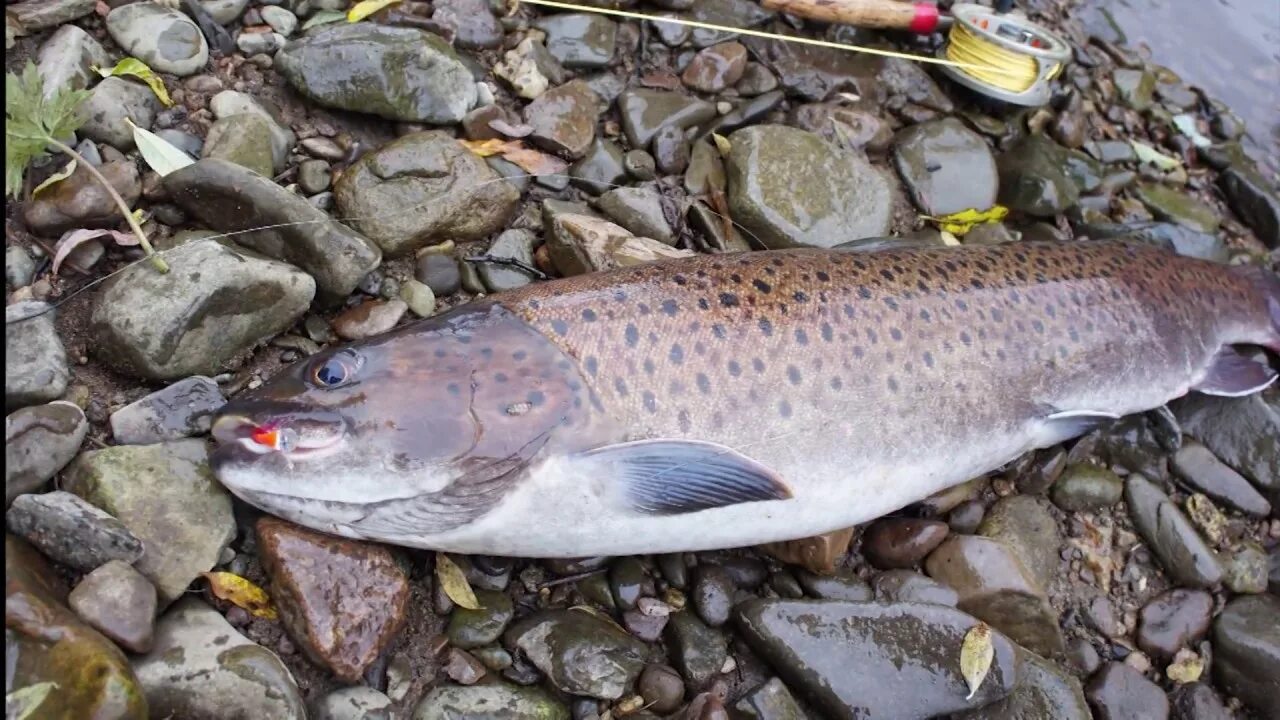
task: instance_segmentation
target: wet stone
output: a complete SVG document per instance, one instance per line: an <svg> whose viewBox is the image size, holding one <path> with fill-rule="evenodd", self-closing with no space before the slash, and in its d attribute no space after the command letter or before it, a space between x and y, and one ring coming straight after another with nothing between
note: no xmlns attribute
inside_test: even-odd
<svg viewBox="0 0 1280 720"><path fill-rule="evenodd" d="M143 543L118 519L68 492L56 491L51 493L19 495L4 515L8 530L25 539L49 558L81 572L88 572L112 560L133 563L143 556Z"/></svg>
<svg viewBox="0 0 1280 720"><path fill-rule="evenodd" d="M954 117L912 126L898 133L894 143L894 163L918 207L928 215L941 216L969 209L985 210L995 204L998 180L995 161L985 140Z"/></svg>
<svg viewBox="0 0 1280 720"><path fill-rule="evenodd" d="M160 104L152 90L144 84L119 77L108 77L99 82L92 90L82 109L86 121L79 131L82 136L101 142L107 143L123 151L127 151L134 147L133 131L125 121L127 117L142 129L150 129Z"/></svg>
<svg viewBox="0 0 1280 720"><path fill-rule="evenodd" d="M862 549L868 560L879 569L908 568L915 567L935 548L944 540L948 533L947 524L937 521L908 518L885 518L872 523L864 532L862 538Z"/></svg>
<svg viewBox="0 0 1280 720"><path fill-rule="evenodd" d="M982 709L956 715L959 720L1029 720L1033 718L1052 718L1056 720L1092 720L1092 716L1079 681L1055 663L1030 653L1021 652L1018 668L1018 684L1008 697Z"/></svg>
<svg viewBox="0 0 1280 720"><path fill-rule="evenodd" d="M668 621L668 615L647 615L639 610L634 609L626 611L622 614L622 624L631 634L645 642L656 642L660 639Z"/></svg>
<svg viewBox="0 0 1280 720"><path fill-rule="evenodd" d="M215 610L196 597L187 597L174 605L157 623L153 647L150 653L133 661L134 670L146 694L148 708L154 717L196 718L231 717L305 720L306 713L300 691L286 666L274 653L252 642L237 631Z"/></svg>
<svg viewBox="0 0 1280 720"><path fill-rule="evenodd" d="M523 687L502 682L469 686L439 685L433 688L419 701L410 720L569 720L571 716L567 708L558 700L545 691L534 687Z"/></svg>
<svg viewBox="0 0 1280 720"><path fill-rule="evenodd" d="M1142 718L1146 720L1163 720L1169 716L1169 703L1162 690L1136 670L1122 663L1113 662L1108 664L1091 678L1085 690L1086 696L1097 720L1126 720L1132 718Z"/></svg>
<svg viewBox="0 0 1280 720"><path fill-rule="evenodd" d="M745 695L733 706L739 715L747 720L804 720L807 716L797 703L784 683L778 678L774 677Z"/></svg>
<svg viewBox="0 0 1280 720"><path fill-rule="evenodd" d="M69 381L69 373L65 349L54 325L56 314L47 303L36 301L22 301L6 306L5 316L6 326L5 378L6 410L8 411L57 399L65 392Z"/></svg>
<svg viewBox="0 0 1280 720"><path fill-rule="evenodd" d="M7 289L12 290L30 285L36 270L35 263L28 252L20 244L7 245L5 256L5 273Z"/></svg>
<svg viewBox="0 0 1280 720"><path fill-rule="evenodd" d="M1213 597L1208 592L1178 588L1167 591L1149 601L1140 611L1137 635L1138 646L1149 655L1160 658L1171 658L1180 648L1191 647L1207 634L1214 605Z"/></svg>
<svg viewBox="0 0 1280 720"><path fill-rule="evenodd" d="M733 603L733 595L736 588L732 579L724 569L714 565L702 564L695 571L694 584L690 597L699 616L704 622L713 627L719 627L728 621Z"/></svg>
<svg viewBox="0 0 1280 720"><path fill-rule="evenodd" d="M855 528L845 528L815 536L788 541L767 544L758 547L766 554L784 563L799 565L812 573L823 574L830 574L835 571L836 563L847 553Z"/></svg>
<svg viewBox="0 0 1280 720"><path fill-rule="evenodd" d="M741 43L731 41L711 46L697 53L681 75L684 84L694 90L705 93L719 92L735 84L742 78L747 62L747 50Z"/></svg>
<svg viewBox="0 0 1280 720"><path fill-rule="evenodd" d="M154 586L126 562L112 559L84 577L68 596L68 605L80 618L123 648L135 653L146 653L151 649L156 608L156 592Z"/></svg>
<svg viewBox="0 0 1280 720"><path fill-rule="evenodd" d="M1016 678L1015 646L999 633L993 633L994 659L985 681L971 700L965 701L968 691L956 662L965 633L978 621L954 609L933 605L861 603L830 601L786 601L752 600L737 606L737 623L748 644L768 662L790 686L833 718L912 718L931 717L990 704L1012 692Z"/></svg>
<svg viewBox="0 0 1280 720"><path fill-rule="evenodd" d="M476 86L470 72L450 46L439 36L415 28L394 27L371 23L337 23L314 30L287 45L275 58L275 66L294 88L306 97L327 107L371 114L391 120L443 124L458 122L476 104Z"/></svg>
<svg viewBox="0 0 1280 720"><path fill-rule="evenodd" d="M1174 720L1230 720L1233 716L1215 690L1209 685L1203 682L1195 682L1180 686L1171 693Z"/></svg>
<svg viewBox="0 0 1280 720"><path fill-rule="evenodd" d="M711 103L676 92L638 88L625 91L617 98L623 129L633 148L646 148L662 126L670 125L682 130L709 121L716 116L715 107Z"/></svg>
<svg viewBox="0 0 1280 720"><path fill-rule="evenodd" d="M878 58L864 57L837 49L771 40L763 44L764 53L755 53L777 74L780 86L791 96L810 102L821 102L841 91L848 91L877 102L884 100L884 91L880 85L883 64Z"/></svg>
<svg viewBox="0 0 1280 720"><path fill-rule="evenodd" d="M1217 230L1219 223L1218 215L1211 207L1190 195L1161 184L1143 183L1136 187L1136 196L1151 212L1154 217L1177 224L1198 232L1213 233Z"/></svg>
<svg viewBox="0 0 1280 720"><path fill-rule="evenodd" d="M729 112L718 119L713 128L722 134L730 132L744 126L757 123L779 106L786 95L780 91L774 91L765 93L737 105Z"/></svg>
<svg viewBox="0 0 1280 720"><path fill-rule="evenodd" d="M345 682L355 682L391 641L403 622L409 593L408 582L389 550L382 546L328 536L272 518L262 518L256 526L261 561L271 581L272 595L291 638L316 662Z"/></svg>
<svg viewBox="0 0 1280 720"><path fill-rule="evenodd" d="M999 172L999 202L1011 209L1042 217L1052 217L1077 203L1079 195L1076 185L1064 172L1068 164L1067 150L1041 135L1030 135L1000 155L997 161Z"/></svg>
<svg viewBox="0 0 1280 720"><path fill-rule="evenodd" d="M504 644L514 652L519 649L562 692L608 700L617 700L627 693L642 670L647 648L643 643L619 630L613 623L585 612L570 610L541 610L513 624L504 634Z"/></svg>
<svg viewBox="0 0 1280 720"><path fill-rule="evenodd" d="M1057 506L1067 512L1085 512L1097 510L1113 505L1120 500L1123 490L1123 481L1108 469L1090 464L1076 464L1067 467L1052 487L1051 496Z"/></svg>
<svg viewBox="0 0 1280 720"><path fill-rule="evenodd" d="M637 149L627 152L624 158L624 167L629 175L638 180L645 181L654 179L657 174L656 162L653 156L644 150Z"/></svg>
<svg viewBox="0 0 1280 720"><path fill-rule="evenodd" d="M205 376L194 376L177 382L144 397L112 413L110 423L113 438L119 444L140 445L178 439L203 434L209 430L212 417L226 402L216 382Z"/></svg>
<svg viewBox="0 0 1280 720"><path fill-rule="evenodd" d="M1236 598L1228 604L1213 623L1213 645L1215 650L1214 671L1215 678L1224 691L1241 699L1251 708L1265 717L1280 716L1280 624L1275 621L1280 615L1280 598L1270 595L1257 595Z"/></svg>
<svg viewBox="0 0 1280 720"><path fill-rule="evenodd" d="M953 532L961 534L974 534L985 515L985 508L980 501L969 501L959 505L947 514L948 524Z"/></svg>
<svg viewBox="0 0 1280 720"><path fill-rule="evenodd" d="M329 188L331 177L329 164L322 160L307 160L298 165L298 185L306 194L311 195L325 191Z"/></svg>
<svg viewBox="0 0 1280 720"><path fill-rule="evenodd" d="M77 167L70 177L56 184L23 205L23 218L29 228L37 234L56 237L68 230L80 228L114 227L124 219L111 196L85 168ZM101 165L97 169L131 208L141 195L141 182L136 164L131 161L115 160Z"/></svg>
<svg viewBox="0 0 1280 720"><path fill-rule="evenodd" d="M1087 224L1081 230L1090 237L1097 239L1120 237L1164 247L1182 255L1223 263L1227 262L1230 254L1225 244L1216 235L1198 232L1177 224L1160 222Z"/></svg>
<svg viewBox="0 0 1280 720"><path fill-rule="evenodd" d="M1261 517L1267 515L1271 509L1270 503L1240 475L1220 461L1204 446L1192 441L1185 443L1171 459L1171 465L1175 474L1194 489L1247 514Z"/></svg>
<svg viewBox="0 0 1280 720"><path fill-rule="evenodd" d="M602 194L626 182L626 172L623 162L623 150L613 141L597 138L584 157L570 167L568 173L572 178L573 184L593 194Z"/></svg>
<svg viewBox="0 0 1280 720"><path fill-rule="evenodd" d="M546 47L552 56L567 68L586 69L606 67L612 59L615 51L617 27L613 21L598 14L557 14L538 19L534 26L547 34Z"/></svg>
<svg viewBox="0 0 1280 720"><path fill-rule="evenodd" d="M142 2L115 7L106 17L106 27L113 40L130 55L141 60L157 72L168 73L182 77L196 73L207 65L209 53L207 43L197 24L183 13L152 2Z"/></svg>
<svg viewBox="0 0 1280 720"><path fill-rule="evenodd" d="M454 31L454 43L457 47L468 49L492 48L501 45L503 35L502 28L497 19L491 11L489 3L484 0L436 0L431 19Z"/></svg>
<svg viewBox="0 0 1280 720"><path fill-rule="evenodd" d="M1065 156L1067 164L1065 170L1082 194L1092 193L1103 186L1105 169L1103 165L1086 154L1077 150L1069 150Z"/></svg>
<svg viewBox="0 0 1280 720"><path fill-rule="evenodd" d="M682 129L674 125L665 125L659 129L653 138L652 144L653 156L659 170L666 174L675 174L682 173L688 167L691 153L691 147Z"/></svg>
<svg viewBox="0 0 1280 720"><path fill-rule="evenodd" d="M892 203L887 179L864 160L839 149L815 134L779 125L759 125L738 130L729 137L732 147L727 160L728 198L732 216L771 249L801 246L830 247L840 242L887 235Z"/></svg>
<svg viewBox="0 0 1280 720"><path fill-rule="evenodd" d="M613 563L608 574L609 585L616 609L626 611L634 609L642 596L653 592L652 584L643 564L633 557L623 557Z"/></svg>
<svg viewBox="0 0 1280 720"><path fill-rule="evenodd" d="M457 260L447 254L429 253L419 256L415 268L415 275L416 279L429 287L438 298L450 295L458 291L461 284L461 278Z"/></svg>
<svg viewBox="0 0 1280 720"><path fill-rule="evenodd" d="M1125 498L1131 517L1138 532L1147 542L1165 570L1174 580L1189 587L1211 587L1221 580L1223 573L1219 560L1174 502L1155 485L1135 472L1126 479Z"/></svg>
<svg viewBox="0 0 1280 720"><path fill-rule="evenodd" d="M1265 395L1257 394L1242 398L1226 398L1193 393L1171 405L1184 432L1209 448L1215 456L1253 482L1261 491L1280 491L1280 444L1273 441L1280 432L1280 407L1275 399L1268 400Z"/></svg>
<svg viewBox="0 0 1280 720"><path fill-rule="evenodd" d="M1057 522L1049 510L1050 504L1045 499L1024 495L1012 495L996 502L988 512L978 530L978 534L1000 541L1015 553L1041 586L1047 588L1056 574L1058 562L1058 550L1062 542Z"/></svg>
<svg viewBox="0 0 1280 720"><path fill-rule="evenodd" d="M739 94L745 97L752 97L773 91L778 87L778 80L771 71L761 63L749 61L745 65L742 76L735 86Z"/></svg>
<svg viewBox="0 0 1280 720"><path fill-rule="evenodd" d="M484 161L444 132L431 131L407 135L364 156L343 172L334 189L336 202L342 216L356 218L351 221L352 226L379 245L387 256L400 256L427 245L450 239L460 242L481 239L504 227L519 201L519 192L508 183L494 182L500 177Z"/></svg>
<svg viewBox="0 0 1280 720"><path fill-rule="evenodd" d="M223 550L236 533L229 495L215 479L208 463L208 450L205 441L192 439L145 446L121 446L82 453L64 473L65 488L114 516L141 540L147 551L134 567L156 586L162 608L181 596L194 579L217 564Z"/></svg>
<svg viewBox="0 0 1280 720"><path fill-rule="evenodd" d="M689 610L673 613L669 618L664 637L672 663L680 672L692 690L701 690L721 671L728 656L728 640L720 630L708 626Z"/></svg>
<svg viewBox="0 0 1280 720"><path fill-rule="evenodd" d="M1243 594L1254 594L1266 592L1268 584L1268 559L1264 550L1254 542L1242 542L1239 546L1222 555L1223 582L1232 592Z"/></svg>
<svg viewBox="0 0 1280 720"><path fill-rule="evenodd" d="M82 410L73 403L62 401L24 408L6 416L5 468L6 480L6 509L18 495L39 490L76 456L89 430L89 425Z"/></svg>
<svg viewBox="0 0 1280 720"><path fill-rule="evenodd" d="M1153 104L1154 100L1153 94L1156 87L1156 79L1154 75L1146 71L1120 68L1114 71L1112 78L1120 102L1130 109L1140 111L1147 109Z"/></svg>
<svg viewBox="0 0 1280 720"><path fill-rule="evenodd" d="M909 570L890 570L877 574L873 579L873 593L876 601L884 603L920 603L941 605L955 607L959 601L959 595L955 590L939 583L920 573Z"/></svg>
<svg viewBox="0 0 1280 720"><path fill-rule="evenodd" d="M350 340L357 340L377 336L392 329L409 308L403 300L394 299L389 301L369 300L345 311L333 318L333 328L340 338Z"/></svg>
<svg viewBox="0 0 1280 720"><path fill-rule="evenodd" d="M447 629L447 636L453 646L464 649L478 648L498 641L514 616L514 612L511 599L504 593L488 590L474 590L481 609L473 610L457 607L451 612Z"/></svg>
<svg viewBox="0 0 1280 720"><path fill-rule="evenodd" d="M645 702L645 706L655 713L669 713L678 709L683 702L685 691L684 682L676 670L668 666L659 664L650 664L645 667L638 680L637 691Z"/></svg>
<svg viewBox="0 0 1280 720"><path fill-rule="evenodd" d="M1218 182L1231 208L1254 232L1264 245L1271 248L1280 247L1280 197L1257 171L1241 167L1231 167L1219 176Z"/></svg>
<svg viewBox="0 0 1280 720"><path fill-rule="evenodd" d="M436 307L436 299L434 294L428 286L413 279L407 279L402 284L399 291L399 296L407 305L409 310L418 317L426 318L434 314Z"/></svg>
<svg viewBox="0 0 1280 720"><path fill-rule="evenodd" d="M271 167L276 171L284 169L288 153L296 141L296 135L278 119L277 115L265 106L256 98L248 94L231 90L224 90L213 96L209 102L209 108L220 122L239 115L253 115L264 121L270 134ZM214 138L208 135L205 140L205 144L211 142Z"/></svg>
<svg viewBox="0 0 1280 720"><path fill-rule="evenodd" d="M462 685L473 685L483 678L486 672L484 665L467 652L457 648L450 648L446 656L444 667L445 674L452 680Z"/></svg>
<svg viewBox="0 0 1280 720"><path fill-rule="evenodd" d="M613 189L601 196L597 203L597 207L619 225L638 236L651 238L669 245L675 245L676 236L666 218L660 193L651 187L625 187Z"/></svg>
<svg viewBox="0 0 1280 720"><path fill-rule="evenodd" d="M394 720L392 713L392 701L385 694L367 686L357 686L337 689L314 702L310 709L310 720Z"/></svg>
<svg viewBox="0 0 1280 720"><path fill-rule="evenodd" d="M569 159L579 159L586 153L594 138L598 111L598 98L585 81L578 79L552 89L542 94L524 109L524 121L533 128L530 139L541 147Z"/></svg>
<svg viewBox="0 0 1280 720"><path fill-rule="evenodd" d="M533 247L536 237L531 231L523 229L511 229L503 232L494 240L487 253L490 257L515 260L529 267L534 266ZM534 277L518 267L496 263L480 262L477 268L479 275L490 292L499 292L524 286L533 281Z"/></svg>
<svg viewBox="0 0 1280 720"><path fill-rule="evenodd" d="M819 574L804 569L796 573L797 580L804 592L814 598L830 600L866 601L872 599L873 593L868 583L847 570L839 570L832 574Z"/></svg>

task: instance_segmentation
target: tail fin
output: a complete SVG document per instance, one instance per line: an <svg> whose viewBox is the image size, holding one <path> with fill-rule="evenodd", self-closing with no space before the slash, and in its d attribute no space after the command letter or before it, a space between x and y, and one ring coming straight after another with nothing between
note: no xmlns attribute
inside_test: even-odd
<svg viewBox="0 0 1280 720"><path fill-rule="evenodd" d="M1270 322L1270 339L1261 345L1280 355L1280 275L1265 268L1257 266L1240 266L1234 269L1242 276L1249 280L1260 295L1265 307L1265 312Z"/></svg>

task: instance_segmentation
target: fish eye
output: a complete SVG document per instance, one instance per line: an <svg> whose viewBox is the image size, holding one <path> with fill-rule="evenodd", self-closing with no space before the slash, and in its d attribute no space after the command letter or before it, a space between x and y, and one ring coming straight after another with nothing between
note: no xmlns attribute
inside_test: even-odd
<svg viewBox="0 0 1280 720"><path fill-rule="evenodd" d="M334 388L347 383L354 377L358 368L358 356L348 351L342 351L323 360L313 367L311 373L311 380L318 386L324 388Z"/></svg>

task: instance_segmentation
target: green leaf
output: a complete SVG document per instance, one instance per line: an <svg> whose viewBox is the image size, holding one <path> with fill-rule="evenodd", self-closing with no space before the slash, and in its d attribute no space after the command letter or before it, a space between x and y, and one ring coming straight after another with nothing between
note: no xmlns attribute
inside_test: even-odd
<svg viewBox="0 0 1280 720"><path fill-rule="evenodd" d="M33 62L28 61L21 74L6 73L6 194L15 197L21 192L23 174L31 162L44 153L51 141L70 137L84 122L81 107L89 91L60 88L49 98L44 97L43 83Z"/></svg>
<svg viewBox="0 0 1280 720"><path fill-rule="evenodd" d="M401 2L401 0L362 0L351 7L346 14L347 21L353 23L362 20L384 8L396 3Z"/></svg>
<svg viewBox="0 0 1280 720"><path fill-rule="evenodd" d="M189 155L157 135L136 125L130 120L126 118L127 122L133 130L134 139L142 156L149 166L162 177L195 162Z"/></svg>
<svg viewBox="0 0 1280 720"><path fill-rule="evenodd" d="M139 79L146 83L164 106L168 107L174 105L161 78L154 73L152 69L139 59L131 57L127 57L118 62L110 71L99 68L92 68L104 78L108 77L128 75Z"/></svg>
<svg viewBox="0 0 1280 720"><path fill-rule="evenodd" d="M70 177L74 172L77 166L77 161L73 159L61 170L55 173L47 178L33 189L31 193L31 197L35 197L41 192L55 184Z"/></svg>
<svg viewBox="0 0 1280 720"><path fill-rule="evenodd" d="M1129 141L1141 163L1150 163L1161 170L1173 170L1181 166L1180 161L1175 158L1162 154L1150 145L1134 140Z"/></svg>
<svg viewBox="0 0 1280 720"><path fill-rule="evenodd" d="M345 12L337 11L320 11L315 13L302 25L301 30L305 31L311 28L344 20L346 16Z"/></svg>
<svg viewBox="0 0 1280 720"><path fill-rule="evenodd" d="M53 689L58 687L57 683L51 682L44 682L18 689L6 695L6 717L15 720L28 720L44 701Z"/></svg>

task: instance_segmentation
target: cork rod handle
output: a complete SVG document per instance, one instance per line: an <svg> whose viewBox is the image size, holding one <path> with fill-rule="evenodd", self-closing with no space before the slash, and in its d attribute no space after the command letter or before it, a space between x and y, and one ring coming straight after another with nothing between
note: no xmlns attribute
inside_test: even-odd
<svg viewBox="0 0 1280 720"><path fill-rule="evenodd" d="M928 3L902 2L898 0L762 0L762 5L765 9L782 12L817 21L877 29L896 29L922 33L931 32L937 28L939 15L936 6Z"/></svg>

